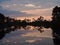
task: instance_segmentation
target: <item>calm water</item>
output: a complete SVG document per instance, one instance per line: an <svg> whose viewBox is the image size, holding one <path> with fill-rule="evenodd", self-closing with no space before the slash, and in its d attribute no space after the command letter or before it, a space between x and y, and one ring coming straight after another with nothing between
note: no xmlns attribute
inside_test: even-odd
<svg viewBox="0 0 60 45"><path fill-rule="evenodd" d="M0 45L54 45L53 40L52 34L52 30L49 28L47 29L43 27L35 27L31 26L23 27L18 27L16 28L13 26L9 28L0 29L2 30L6 30L1 32L0 30L1 35L0 33L1 36L0 37L1 38L0 41Z"/></svg>

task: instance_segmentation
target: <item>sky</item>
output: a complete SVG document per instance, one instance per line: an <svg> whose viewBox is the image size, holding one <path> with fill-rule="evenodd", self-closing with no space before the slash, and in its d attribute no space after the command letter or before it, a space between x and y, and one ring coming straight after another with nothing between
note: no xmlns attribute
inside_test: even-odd
<svg viewBox="0 0 60 45"><path fill-rule="evenodd" d="M36 18L40 16L44 16L46 19L51 17L52 15L52 11L55 6L60 6L60 0L0 0L0 13L2 13L6 16L13 17L18 19L28 17L26 18L31 18L32 17Z"/></svg>

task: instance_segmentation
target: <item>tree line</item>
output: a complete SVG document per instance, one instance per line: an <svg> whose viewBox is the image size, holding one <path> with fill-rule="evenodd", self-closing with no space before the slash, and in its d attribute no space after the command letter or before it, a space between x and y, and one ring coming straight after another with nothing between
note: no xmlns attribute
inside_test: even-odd
<svg viewBox="0 0 60 45"><path fill-rule="evenodd" d="M30 19L26 19L26 18L23 20L17 20L13 18L3 16L5 15L1 13L0 14L0 25L9 25L7 26L16 25L14 26L22 25L22 26L26 25L39 26L51 27L52 24L53 26L57 25L55 26L60 25L60 7L56 6L55 6L52 11L52 20L51 21L47 20L49 21L43 19L45 18L41 16L35 20L33 17L34 22L33 20L31 23Z"/></svg>

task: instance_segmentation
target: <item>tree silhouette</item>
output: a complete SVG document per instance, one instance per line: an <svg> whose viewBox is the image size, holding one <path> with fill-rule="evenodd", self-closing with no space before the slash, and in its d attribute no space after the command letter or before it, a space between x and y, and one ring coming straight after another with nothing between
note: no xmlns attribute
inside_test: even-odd
<svg viewBox="0 0 60 45"><path fill-rule="evenodd" d="M37 20L38 21L43 21L44 17L40 16Z"/></svg>
<svg viewBox="0 0 60 45"><path fill-rule="evenodd" d="M52 17L53 15L52 20L58 21L56 20L60 21L60 7L56 6L57 7L53 8L52 15Z"/></svg>
<svg viewBox="0 0 60 45"><path fill-rule="evenodd" d="M55 45L60 45L60 7L56 6L57 7L53 8L52 14L53 18L52 16L52 23L51 21L52 26L51 24L52 33L54 38L53 39Z"/></svg>
<svg viewBox="0 0 60 45"><path fill-rule="evenodd" d="M1 13L0 14L0 23L4 23L5 16Z"/></svg>

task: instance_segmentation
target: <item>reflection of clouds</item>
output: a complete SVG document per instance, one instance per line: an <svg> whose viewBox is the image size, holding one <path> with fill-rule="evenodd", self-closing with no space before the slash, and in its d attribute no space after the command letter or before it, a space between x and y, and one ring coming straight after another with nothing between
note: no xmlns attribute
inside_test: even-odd
<svg viewBox="0 0 60 45"><path fill-rule="evenodd" d="M26 45L24 44L29 45L37 45L35 44L39 45L41 44L42 45L47 44L45 45L50 45L48 44L52 45L53 44L51 36L51 31L50 30L46 30L42 33L38 32L38 30L27 30L29 31L25 30L20 30L16 31L12 32L14 33L10 32L12 33L6 35L4 39L3 39L1 43L0 41L0 45L3 45L1 44L6 45L4 44L13 45Z"/></svg>
<svg viewBox="0 0 60 45"><path fill-rule="evenodd" d="M37 41L35 40L26 40L26 42L31 43L33 43Z"/></svg>
<svg viewBox="0 0 60 45"><path fill-rule="evenodd" d="M41 37L42 40L39 40L37 37L33 37L28 39L27 37L25 37L21 39L19 39L18 38L16 39L14 38L14 39L10 39L10 42L0 43L0 44L6 45L7 43L8 45L53 45L53 43L51 38L45 38L45 37ZM37 39L34 40L34 38L37 38ZM5 39L4 41L6 41ZM24 39L25 38L25 40ZM32 38L33 38L33 39ZM9 39L8 40L9 40ZM37 39L38 39L38 40ZM13 41L14 40L14 41ZM23 41L22 41L23 40Z"/></svg>
<svg viewBox="0 0 60 45"><path fill-rule="evenodd" d="M6 42L10 42L10 40L6 40Z"/></svg>
<svg viewBox="0 0 60 45"><path fill-rule="evenodd" d="M51 33L48 29L47 31L46 31L42 33L38 32L39 31L27 33L25 34L21 34L22 37L30 37L28 36L33 37L43 37L52 38ZM36 34L36 32L37 32L37 33ZM46 35L46 33L47 33L47 34Z"/></svg>
<svg viewBox="0 0 60 45"><path fill-rule="evenodd" d="M24 36L36 37L40 37L39 33L40 34L41 33L36 32L38 33L34 32L32 32L30 33L23 34L20 36L26 37Z"/></svg>

